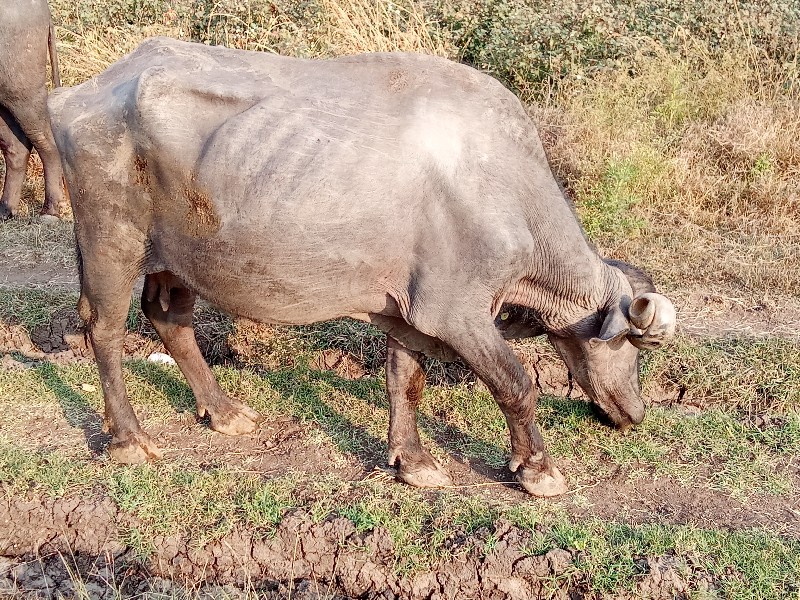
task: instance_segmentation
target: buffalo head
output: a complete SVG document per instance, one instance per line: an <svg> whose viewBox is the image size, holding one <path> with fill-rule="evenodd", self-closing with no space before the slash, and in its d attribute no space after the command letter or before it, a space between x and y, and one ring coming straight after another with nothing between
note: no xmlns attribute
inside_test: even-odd
<svg viewBox="0 0 800 600"><path fill-rule="evenodd" d="M670 300L655 291L653 284L644 273L622 262L607 260L619 284L614 286L605 306L565 328L554 330L547 328L531 309L520 307L504 307L496 322L501 332L507 339L528 337L546 333L550 341L566 364L571 374L599 411L622 430L639 423L644 419L645 407L641 397L638 373L640 350L658 348L674 336L676 325L676 312Z"/></svg>

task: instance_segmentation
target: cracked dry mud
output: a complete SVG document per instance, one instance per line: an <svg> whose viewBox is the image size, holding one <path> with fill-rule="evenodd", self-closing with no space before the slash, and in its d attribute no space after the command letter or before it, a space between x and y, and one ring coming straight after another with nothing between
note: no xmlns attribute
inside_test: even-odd
<svg viewBox="0 0 800 600"><path fill-rule="evenodd" d="M474 598L507 599L587 597L583 584L557 584L565 581L580 553L555 548L540 556L528 556L521 550L530 542L531 534L501 521L493 533L485 528L468 537L455 531L448 542L453 559L433 571L405 577L393 573L394 546L390 534L383 528L360 534L349 519L334 517L315 524L300 512L287 515L270 538L258 532L238 528L202 548L193 547L178 535L153 539L155 551L145 571L115 535L118 527L131 521L106 498L67 498L59 500L7 499L0 503L0 523L6 532L0 542L0 593L41 593L48 598L75 593L75 580L86 586L92 598L112 597L109 583L127 595L182 586L203 590L206 597L234 596L243 589L260 591L273 598L376 598L447 599ZM714 582L700 567L673 556L641 557L636 560L641 575L631 598L675 598L686 592L691 582L693 589L714 589ZM480 549L491 534L493 548L484 554ZM41 558L27 560L32 551Z"/></svg>

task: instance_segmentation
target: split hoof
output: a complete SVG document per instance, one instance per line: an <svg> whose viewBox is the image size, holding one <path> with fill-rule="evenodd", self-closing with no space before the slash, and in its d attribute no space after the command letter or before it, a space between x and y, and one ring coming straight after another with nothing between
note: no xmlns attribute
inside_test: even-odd
<svg viewBox="0 0 800 600"><path fill-rule="evenodd" d="M452 480L446 470L442 468L427 450L423 449L421 451L411 452L405 457L405 447L390 448L387 464L391 467L397 467L396 479L414 487L431 488L449 487L453 485Z"/></svg>
<svg viewBox="0 0 800 600"><path fill-rule="evenodd" d="M198 416L203 417L207 412L209 416L211 429L220 433L231 436L236 436L251 433L256 430L262 418L258 412L243 404L236 403L213 410L198 407Z"/></svg>
<svg viewBox="0 0 800 600"><path fill-rule="evenodd" d="M139 432L131 435L128 439L117 441L114 438L108 448L109 457L116 462L124 464L141 464L151 460L156 460L162 458L162 453L149 436L143 432Z"/></svg>
<svg viewBox="0 0 800 600"><path fill-rule="evenodd" d="M518 471L516 476L517 480L529 494L539 497L554 497L562 495L568 491L566 480L557 467L553 466L550 471L535 471L531 469L523 468Z"/></svg>
<svg viewBox="0 0 800 600"><path fill-rule="evenodd" d="M436 464L432 467L426 466L410 471L403 470L402 466L398 469L397 476L398 479L414 487L427 488L432 488L451 487L453 484L452 480L448 473L440 465Z"/></svg>
<svg viewBox="0 0 800 600"><path fill-rule="evenodd" d="M44 225L53 225L61 222L60 216L49 214L41 214L39 218L40 222Z"/></svg>

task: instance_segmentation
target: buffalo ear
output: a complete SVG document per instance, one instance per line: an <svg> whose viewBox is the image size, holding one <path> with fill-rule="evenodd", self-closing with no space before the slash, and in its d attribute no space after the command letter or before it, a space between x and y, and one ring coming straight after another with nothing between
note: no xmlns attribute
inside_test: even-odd
<svg viewBox="0 0 800 600"><path fill-rule="evenodd" d="M630 332L630 324L627 317L619 306L614 306L606 315L598 338L593 338L592 342L603 342L608 343L622 338Z"/></svg>

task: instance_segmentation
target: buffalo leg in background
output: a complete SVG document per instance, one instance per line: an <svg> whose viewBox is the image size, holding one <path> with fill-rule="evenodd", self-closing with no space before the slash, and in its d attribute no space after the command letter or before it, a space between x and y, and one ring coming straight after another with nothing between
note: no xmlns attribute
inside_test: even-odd
<svg viewBox="0 0 800 600"><path fill-rule="evenodd" d="M182 284L178 278L168 272L146 275L141 305L145 316L150 320L160 337L186 378L196 398L198 416L209 415L211 429L229 435L238 435L252 432L257 426L260 416L257 412L228 396L221 388L202 355L196 341L192 321L196 295Z"/></svg>
<svg viewBox="0 0 800 600"><path fill-rule="evenodd" d="M0 204L0 220L11 218L17 211L23 187L28 159L32 148L32 144L25 135L17 122L7 110L0 106L0 149L5 160L5 176Z"/></svg>
<svg viewBox="0 0 800 600"><path fill-rule="evenodd" d="M47 96L46 88L42 90L23 105L17 105L13 107L7 107L39 155L43 166L45 182L45 198L41 213L43 215L59 216L60 205L65 204L64 179L60 157L53 135L46 106Z"/></svg>

